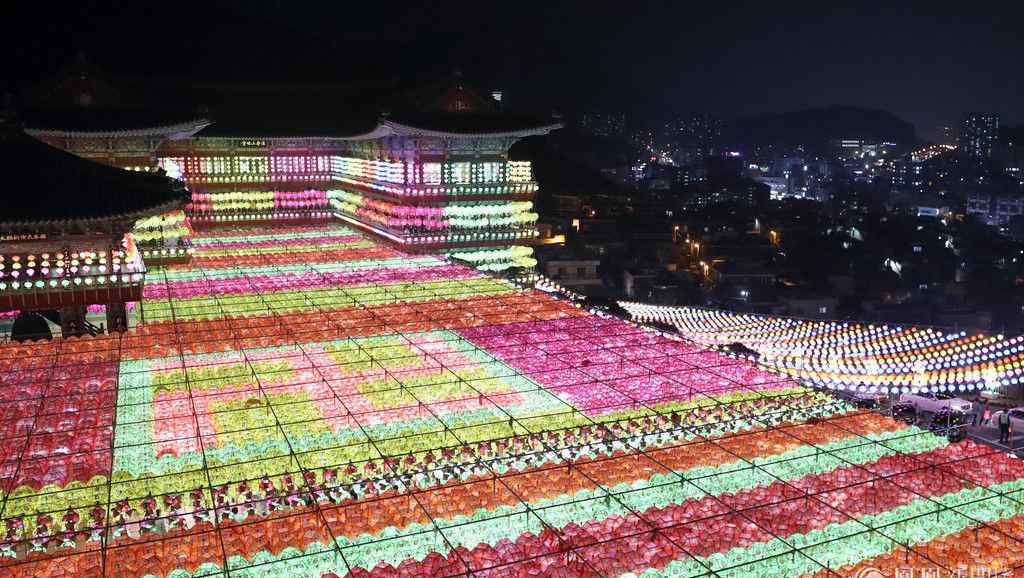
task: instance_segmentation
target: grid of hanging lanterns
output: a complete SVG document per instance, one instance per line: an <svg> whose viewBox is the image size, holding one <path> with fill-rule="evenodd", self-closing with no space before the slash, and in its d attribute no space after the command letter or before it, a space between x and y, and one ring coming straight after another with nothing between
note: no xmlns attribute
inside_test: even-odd
<svg viewBox="0 0 1024 578"><path fill-rule="evenodd" d="M152 271L142 305L147 323L123 334L0 346L3 451L0 565L11 576L122 575L187 576L507 576L860 575L874 567L890 573L908 563L946 573L966 563L1013 573L1024 561L1024 463L970 441L960 443L852 406L740 359L530 290L433 256L410 256L371 241L340 225L210 230L197 234L191 267L169 266Z"/></svg>

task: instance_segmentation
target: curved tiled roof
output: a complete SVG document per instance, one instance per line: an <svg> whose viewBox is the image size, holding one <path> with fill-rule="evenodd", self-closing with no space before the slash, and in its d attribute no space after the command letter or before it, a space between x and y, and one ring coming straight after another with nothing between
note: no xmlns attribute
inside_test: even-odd
<svg viewBox="0 0 1024 578"><path fill-rule="evenodd" d="M433 137L520 137L545 134L562 127L561 123L547 119L491 114L433 113L430 114L398 115L373 121L369 119L351 119L345 122L330 118L323 119L316 128L304 129L300 127L313 126L309 123L297 123L290 129L282 130L263 121L221 124L219 120L203 131L200 136L287 138L317 137L350 140L366 140L399 135Z"/></svg>
<svg viewBox="0 0 1024 578"><path fill-rule="evenodd" d="M132 172L90 161L50 146L30 136L16 127L5 127L0 135L0 156L12 169L5 176L5 195L1 221L5 223L44 223L57 221L103 219L144 212L186 202L187 194L184 184L160 174Z"/></svg>
<svg viewBox="0 0 1024 578"><path fill-rule="evenodd" d="M19 113L28 134L43 136L74 137L100 137L113 136L117 137L162 136L179 138L191 136L211 124L210 120L199 114L166 114L145 110L123 110L78 108L61 110L35 110L23 111Z"/></svg>
<svg viewBox="0 0 1024 578"><path fill-rule="evenodd" d="M561 123L546 119L507 115L487 114L444 113L431 113L427 114L403 115L382 121L381 126L392 129L396 134L404 134L424 136L457 137L464 136L521 137L544 134L562 127Z"/></svg>

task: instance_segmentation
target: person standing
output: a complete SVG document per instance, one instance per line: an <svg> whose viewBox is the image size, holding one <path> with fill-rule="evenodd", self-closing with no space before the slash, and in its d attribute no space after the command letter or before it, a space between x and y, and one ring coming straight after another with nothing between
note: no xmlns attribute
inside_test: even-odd
<svg viewBox="0 0 1024 578"><path fill-rule="evenodd" d="M971 426L979 425L978 426L984 425L985 412L987 411L987 400L985 403L974 403L972 407Z"/></svg>
<svg viewBox="0 0 1024 578"><path fill-rule="evenodd" d="M990 402L986 399L983 405L981 416L981 425L987 425L990 419L990 408L989 406Z"/></svg>
<svg viewBox="0 0 1024 578"><path fill-rule="evenodd" d="M1003 444L1009 442L1010 428L1010 418L1008 410L1000 411L998 418L998 425L1000 433L999 443Z"/></svg>

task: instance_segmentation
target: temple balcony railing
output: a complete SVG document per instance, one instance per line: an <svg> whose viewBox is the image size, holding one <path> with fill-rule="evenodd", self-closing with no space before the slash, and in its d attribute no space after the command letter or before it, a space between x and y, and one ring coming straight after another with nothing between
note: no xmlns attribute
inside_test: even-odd
<svg viewBox="0 0 1024 578"><path fill-rule="evenodd" d="M334 181L359 191L371 194L381 199L402 202L410 201L441 202L464 200L525 200L533 197L538 188L536 182L509 182L433 185L399 185L381 182L338 177Z"/></svg>
<svg viewBox="0 0 1024 578"><path fill-rule="evenodd" d="M361 219L343 212L334 212L335 216L342 221L379 237L394 244L404 250L414 252L425 252L459 248L488 247L499 247L513 245L533 245L539 234L535 228L527 227L512 229L482 229L478 231L439 231L435 233L417 233L392 229L371 221Z"/></svg>
<svg viewBox="0 0 1024 578"><path fill-rule="evenodd" d="M141 300L144 281L144 272L104 275L79 275L68 277L28 280L10 280L0 281L0 310L38 310L95 304L122 303Z"/></svg>

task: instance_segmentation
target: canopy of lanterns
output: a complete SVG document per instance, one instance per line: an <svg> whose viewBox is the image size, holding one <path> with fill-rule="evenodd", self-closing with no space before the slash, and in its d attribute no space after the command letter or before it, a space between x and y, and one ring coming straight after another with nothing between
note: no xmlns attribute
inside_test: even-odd
<svg viewBox="0 0 1024 578"><path fill-rule="evenodd" d="M838 389L880 393L937 392L962 392L1020 384L1024 370L1024 337L946 332L931 328L894 325L877 325L838 321L815 321L687 307L660 306L621 301L621 305L638 322L659 322L675 326L682 336L704 345L723 346L739 343L755 351L761 364L812 384Z"/></svg>

